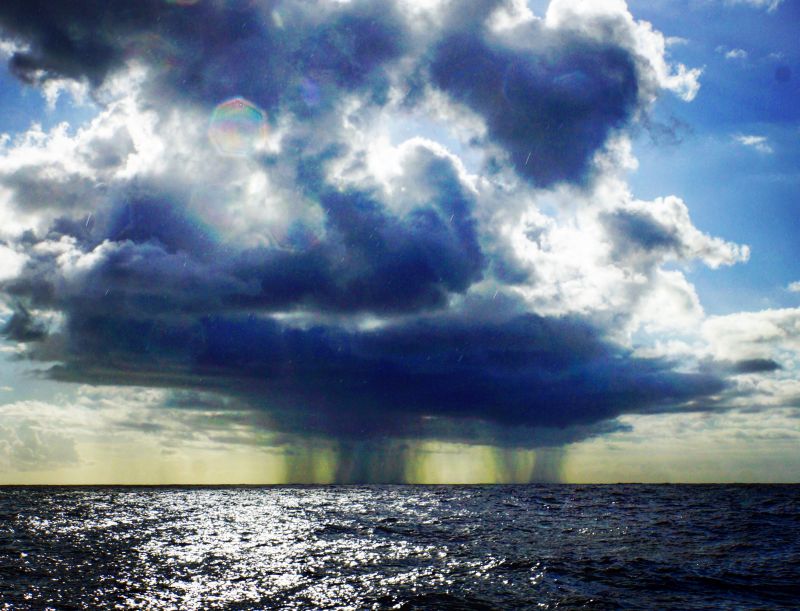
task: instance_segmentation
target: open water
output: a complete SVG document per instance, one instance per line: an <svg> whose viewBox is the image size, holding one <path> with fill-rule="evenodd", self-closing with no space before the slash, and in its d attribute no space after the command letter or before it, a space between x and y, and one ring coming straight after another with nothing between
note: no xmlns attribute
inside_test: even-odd
<svg viewBox="0 0 800 611"><path fill-rule="evenodd" d="M800 486L753 486L615 485L611 486L529 485L525 486L355 486L183 488L0 488L0 609L328 609L800 609Z"/></svg>

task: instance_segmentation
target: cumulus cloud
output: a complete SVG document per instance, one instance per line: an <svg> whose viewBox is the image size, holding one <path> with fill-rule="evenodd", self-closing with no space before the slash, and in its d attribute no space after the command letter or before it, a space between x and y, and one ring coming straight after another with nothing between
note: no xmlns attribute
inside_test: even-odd
<svg viewBox="0 0 800 611"><path fill-rule="evenodd" d="M82 1L45 10L43 3L7 2L0 7L0 27L10 40L10 67L21 80L45 88L65 80L85 86L99 108L96 118L77 129L35 127L0 150L0 260L6 260L0 286L10 308L0 328L8 340L24 344L26 357L51 364L48 375L62 381L169 388L178 393L166 406L178 414L181 401L222 397L220 411L261 414L253 423L276 433L332 440L352 448L381 439L433 439L530 447L552 446L618 429L621 414L714 408L730 371L679 369L674 361L633 352L628 340L636 330L699 325L703 308L679 266L698 261L712 268L748 260L748 248L700 232L691 222L686 204L676 196L637 201L622 178L635 164L624 130L646 117L650 104L664 90L691 101L699 87L700 70L669 62L665 36L632 16L624 2L553 2L541 20L515 2L427 2L206 2L183 6L152 0L134 3ZM258 143L239 156L220 155L207 136L214 106L237 96L246 97L261 116ZM745 353L739 370L767 369ZM147 421L130 418L127 428L155 432Z"/></svg>
<svg viewBox="0 0 800 611"><path fill-rule="evenodd" d="M686 204L677 197L666 197L650 202L634 201L605 215L603 219L614 242L614 256L623 258L634 256L641 262L641 256L656 256L664 260L673 259L684 260L699 259L712 268L748 260L750 249L702 233L692 225Z"/></svg>
<svg viewBox="0 0 800 611"><path fill-rule="evenodd" d="M571 190L534 196L559 207L558 219L530 209L509 217L508 212L495 214L491 224L500 235L496 240L503 248L492 253L493 265L500 268L506 282L538 311L554 315L577 314L591 317L616 330L617 339L623 339L644 326L654 329L697 330L704 314L697 295L681 269L699 261L711 268L743 262L749 258L749 247L728 242L701 232L692 224L686 203L676 197L658 198L652 201L636 200L618 177L607 175L589 192L577 193ZM624 145L612 155L624 157ZM678 269L664 270L666 264L678 265Z"/></svg>

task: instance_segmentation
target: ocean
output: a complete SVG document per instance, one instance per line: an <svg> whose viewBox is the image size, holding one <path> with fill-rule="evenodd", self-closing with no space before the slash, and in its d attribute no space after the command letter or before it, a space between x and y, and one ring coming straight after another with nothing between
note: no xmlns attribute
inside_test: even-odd
<svg viewBox="0 0 800 611"><path fill-rule="evenodd" d="M489 485L483 486L95 487L0 487L0 609L785 609L800 609L800 485Z"/></svg>

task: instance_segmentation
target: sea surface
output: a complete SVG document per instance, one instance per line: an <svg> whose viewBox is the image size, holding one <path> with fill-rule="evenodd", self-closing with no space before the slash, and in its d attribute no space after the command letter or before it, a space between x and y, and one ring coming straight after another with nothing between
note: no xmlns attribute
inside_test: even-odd
<svg viewBox="0 0 800 611"><path fill-rule="evenodd" d="M527 485L523 486L401 486L74 488L0 488L0 609L681 609L800 609L800 486L611 485L607 486Z"/></svg>

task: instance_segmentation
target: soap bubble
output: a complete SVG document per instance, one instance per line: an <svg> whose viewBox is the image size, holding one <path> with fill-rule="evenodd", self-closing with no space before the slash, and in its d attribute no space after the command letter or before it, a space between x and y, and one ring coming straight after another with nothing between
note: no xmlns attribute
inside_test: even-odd
<svg viewBox="0 0 800 611"><path fill-rule="evenodd" d="M213 112L209 128L209 137L220 154L231 156L245 156L252 153L263 144L267 136L266 113L247 99L241 97L237 97L218 105Z"/></svg>

